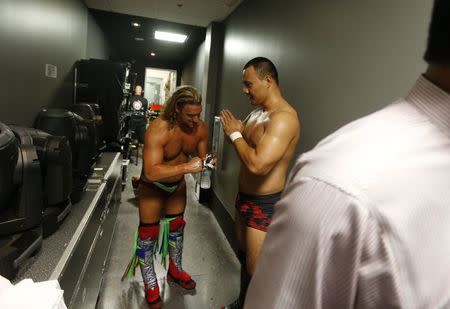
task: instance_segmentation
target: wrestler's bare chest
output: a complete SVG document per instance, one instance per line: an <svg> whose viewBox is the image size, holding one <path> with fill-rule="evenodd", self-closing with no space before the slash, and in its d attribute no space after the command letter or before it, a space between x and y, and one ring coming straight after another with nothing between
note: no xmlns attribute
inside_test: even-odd
<svg viewBox="0 0 450 309"><path fill-rule="evenodd" d="M198 147L197 147L200 140L198 133L188 134L183 132L179 130L174 130L174 132L170 132L169 135L168 142L164 146L164 161L171 161L177 159L185 160L191 154L196 152Z"/></svg>
<svg viewBox="0 0 450 309"><path fill-rule="evenodd" d="M243 134L244 138L250 146L255 147L260 141L270 120L269 114L261 109L258 109L251 112L244 123L244 130Z"/></svg>

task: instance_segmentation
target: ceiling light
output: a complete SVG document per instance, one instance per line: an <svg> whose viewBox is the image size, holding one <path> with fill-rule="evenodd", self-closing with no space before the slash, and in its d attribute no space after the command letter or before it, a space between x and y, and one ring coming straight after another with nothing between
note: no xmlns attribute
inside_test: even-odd
<svg viewBox="0 0 450 309"><path fill-rule="evenodd" d="M141 25L140 24L136 22L132 22L131 25L135 27L140 27Z"/></svg>
<svg viewBox="0 0 450 309"><path fill-rule="evenodd" d="M150 55L153 57L157 55L153 52L150 53Z"/></svg>
<svg viewBox="0 0 450 309"><path fill-rule="evenodd" d="M139 37L135 37L135 40L138 41L144 41L144 38Z"/></svg>
<svg viewBox="0 0 450 309"><path fill-rule="evenodd" d="M155 31L155 39L168 41L180 43L184 43L186 41L187 35L174 33L169 32Z"/></svg>

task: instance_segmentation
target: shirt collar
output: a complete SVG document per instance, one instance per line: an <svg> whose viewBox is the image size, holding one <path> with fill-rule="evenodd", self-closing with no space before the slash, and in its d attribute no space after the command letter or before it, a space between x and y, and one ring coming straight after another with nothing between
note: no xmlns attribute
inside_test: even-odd
<svg viewBox="0 0 450 309"><path fill-rule="evenodd" d="M420 76L414 86L406 97L405 100L416 106L421 111L448 136L450 136L450 94L441 89L423 76Z"/></svg>

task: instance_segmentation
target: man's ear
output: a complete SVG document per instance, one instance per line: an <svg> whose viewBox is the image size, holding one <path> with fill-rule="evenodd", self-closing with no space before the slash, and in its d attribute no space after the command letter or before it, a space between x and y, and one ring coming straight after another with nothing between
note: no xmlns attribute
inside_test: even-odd
<svg viewBox="0 0 450 309"><path fill-rule="evenodd" d="M264 80L267 86L267 88L270 88L272 86L274 81L273 81L272 77L268 74L266 76L265 74Z"/></svg>

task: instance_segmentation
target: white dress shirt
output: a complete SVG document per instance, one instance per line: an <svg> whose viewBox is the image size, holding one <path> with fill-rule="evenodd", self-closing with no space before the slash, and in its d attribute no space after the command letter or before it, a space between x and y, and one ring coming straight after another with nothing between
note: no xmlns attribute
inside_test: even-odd
<svg viewBox="0 0 450 309"><path fill-rule="evenodd" d="M409 94L380 111L353 122L326 138L311 151L299 157L289 177L287 186L278 204L257 264L256 270L248 291L245 305L245 309L329 308L450 308L450 95L421 76Z"/></svg>

